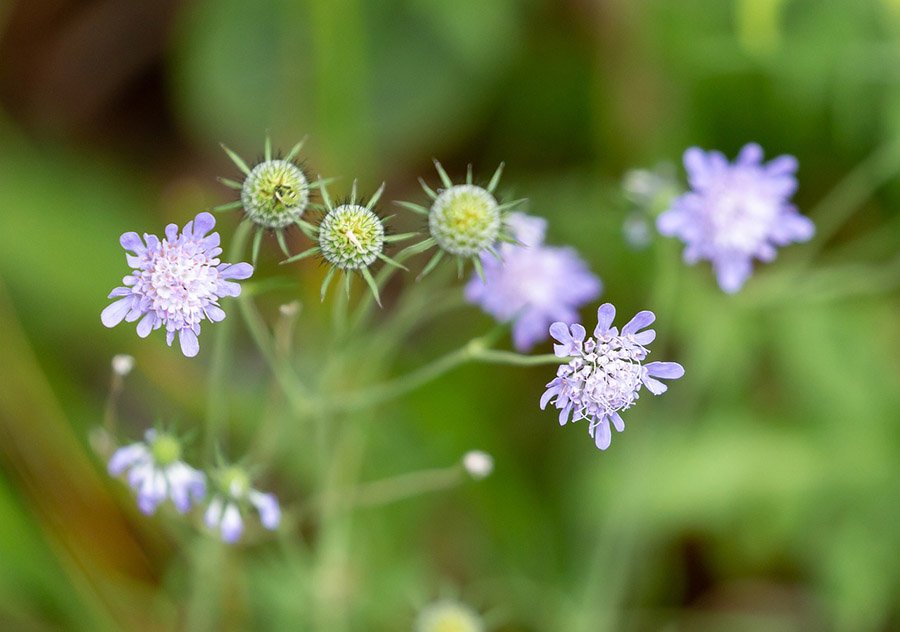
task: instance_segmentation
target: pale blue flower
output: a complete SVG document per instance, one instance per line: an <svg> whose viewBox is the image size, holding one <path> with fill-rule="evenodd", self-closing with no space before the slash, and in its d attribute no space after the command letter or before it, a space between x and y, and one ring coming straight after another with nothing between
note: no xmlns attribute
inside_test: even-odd
<svg viewBox="0 0 900 632"><path fill-rule="evenodd" d="M737 293L752 273L752 259L769 262L776 257L776 247L809 240L814 234L814 225L810 219L801 215L789 201L797 186L796 177L797 161L793 156L782 155L767 163L762 164L763 152L758 144L748 144L740 152L734 163L729 163L722 153L715 151L705 152L698 148L689 148L683 158L692 190L675 199L671 208L657 218L657 228L663 235L676 236L686 244L684 259L690 264L706 259L711 261L720 287L727 293Z"/></svg>
<svg viewBox="0 0 900 632"><path fill-rule="evenodd" d="M547 338L548 325L555 321L573 322L578 319L578 309L584 304L597 298L602 290L601 282L571 248L545 246L543 242L546 229L546 220L521 213L509 213L506 224L518 244L503 243L498 246L499 258L489 254L481 254L484 278L474 274L465 289L466 300L475 304L501 322L513 321L512 333L514 348L523 352L530 350L535 344Z"/></svg>
<svg viewBox="0 0 900 632"><path fill-rule="evenodd" d="M216 220L210 213L202 212L186 225L180 235L176 224L169 224L165 230L166 239L161 241L156 235L145 234L143 239L135 232L124 233L120 239L121 246L132 254L125 253L128 264L134 271L123 279L123 286L113 289L108 298L119 298L103 310L100 321L110 328L124 320L128 322L138 321L137 332L140 337L146 337L154 330L165 327L169 346L177 333L184 356L193 357L199 352L200 322L205 319L215 322L223 320L225 315L218 302L221 297L240 295L241 287L232 280L248 279L254 270L249 263L226 264L220 262L219 233L211 232Z"/></svg>
<svg viewBox="0 0 900 632"><path fill-rule="evenodd" d="M551 402L559 411L559 425L584 419L589 420L589 433L599 449L604 450L609 446L611 439L610 423L620 432L624 430L624 421L618 412L629 408L637 401L642 385L655 395L663 394L668 386L654 378L675 379L683 377L684 369L680 364L672 362L653 362L642 364L650 351L646 348L655 338L655 331L647 328L656 318L652 311L641 311L624 326L621 332L611 325L616 314L613 304L605 303L598 310L598 323L593 337L586 337L586 329L581 324L552 323L550 333L559 344L554 345L555 355L568 361L559 366L556 378L549 383L540 401L542 410Z"/></svg>
<svg viewBox="0 0 900 632"><path fill-rule="evenodd" d="M128 484L137 494L138 506L142 512L149 515L154 513L159 505L168 498L180 513L186 513L191 505L202 501L206 492L206 479L203 473L189 466L180 460L181 450L180 443L173 436L150 429L145 434L145 441L131 444L115 451L109 461L108 470L111 475L118 476L126 472Z"/></svg>
<svg viewBox="0 0 900 632"><path fill-rule="evenodd" d="M212 498L205 513L204 520L208 528L218 531L223 541L233 543L239 540L244 530L244 513L251 508L258 514L262 526L269 530L277 529L282 516L280 506L274 494L261 492L251 487L249 478L244 471L236 467L230 467L223 470L218 476L220 492Z"/></svg>

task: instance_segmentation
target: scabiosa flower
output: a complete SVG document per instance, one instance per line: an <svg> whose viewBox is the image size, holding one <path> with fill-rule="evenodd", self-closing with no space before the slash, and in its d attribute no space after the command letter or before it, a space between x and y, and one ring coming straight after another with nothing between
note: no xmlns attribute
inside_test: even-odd
<svg viewBox="0 0 900 632"><path fill-rule="evenodd" d="M377 284L368 267L378 259L392 266L406 268L383 253L384 244L409 238L416 233L386 235L383 220L373 211L384 190L384 183L365 204L358 198L356 181L354 181L349 202L338 205L333 204L324 183L320 185L327 212L318 227L311 227L312 236L318 241L317 245L287 259L282 263L290 263L318 253L330 267L321 285L321 297L323 301L330 284L338 270L343 271L345 290L349 294L351 273L358 272L367 283L379 305L380 299Z"/></svg>
<svg viewBox="0 0 900 632"><path fill-rule="evenodd" d="M252 508L258 515L262 526L269 530L277 529L281 519L281 509L274 494L261 492L251 487L250 478L244 470L235 466L221 469L215 478L219 491L211 500L205 513L204 520L208 528L218 531L223 541L233 543L239 541L244 529L244 514Z"/></svg>
<svg viewBox="0 0 900 632"><path fill-rule="evenodd" d="M569 360L559 367L556 378L549 383L540 401L541 410L551 401L559 411L559 424L564 425L570 421L589 419L589 432L599 449L605 450L611 442L610 421L619 433L624 430L624 422L618 412L629 408L637 401L642 385L655 395L663 394L668 386L654 378L675 379L683 377L684 369L680 364L672 362L653 362L642 364L649 352L647 346L655 339L655 330L646 329L656 318L651 311L641 311L623 327L621 333L612 324L616 311L612 304L604 303L598 310L598 321L593 337L586 338L586 329L577 323L570 326L562 322L552 323L550 333L560 344L554 345L555 355Z"/></svg>
<svg viewBox="0 0 900 632"><path fill-rule="evenodd" d="M480 255L490 253L499 258L494 246L497 241L513 241L505 224L507 210L523 201L519 200L501 204L493 196L504 167L501 162L486 188L473 184L472 168L469 164L465 184L454 185L441 164L436 159L434 163L444 188L436 191L429 187L422 178L418 179L424 191L433 200L430 208L408 202L398 201L397 204L415 212L428 217L430 236L418 244L410 247L411 252L423 252L437 244L438 250L426 265L420 276L425 276L447 255L456 257L460 277L465 260L471 260L479 274L483 274Z"/></svg>
<svg viewBox="0 0 900 632"><path fill-rule="evenodd" d="M221 297L240 295L240 285L232 281L250 278L254 268L248 263L229 264L220 262L219 233L211 231L215 225L215 219L210 213L202 212L186 224L180 235L176 224L169 224L165 230L166 238L161 241L156 235L144 234L143 240L134 232L124 233L119 240L123 248L132 254L125 254L133 273L123 278L123 286L113 289L108 298L119 298L101 312L101 321L107 327L114 327L122 321L131 322L138 321L137 332L140 337L146 337L154 330L165 327L169 346L177 333L184 356L193 357L199 352L200 323L204 318L216 323L226 317L218 302Z"/></svg>
<svg viewBox="0 0 900 632"><path fill-rule="evenodd" d="M128 484L137 494L138 506L143 513L151 516L165 499L169 498L180 513L186 513L192 504L196 504L204 498L206 491L206 480L204 474L181 461L181 444L173 435L150 429L145 432L145 441L131 444L115 450L108 463L108 471L113 476L118 476L127 471Z"/></svg>
<svg viewBox="0 0 900 632"><path fill-rule="evenodd" d="M311 227L302 217L309 205L312 190L320 186L320 182L310 182L302 166L296 159L306 139L301 140L282 158L274 157L270 139L267 135L265 142L264 159L251 167L238 155L223 144L222 148L232 161L245 176L242 182L220 177L220 182L240 192L240 200L217 206L212 210L221 211L243 209L247 219L257 226L252 248L252 261L256 262L263 234L268 230L273 231L282 250L289 255L284 235L285 229L292 225L298 226L304 233L309 234Z"/></svg>
<svg viewBox="0 0 900 632"><path fill-rule="evenodd" d="M543 246L543 241L546 228L546 220L521 213L510 213L506 222L517 244L505 243L498 245L499 259L489 254L482 254L483 277L474 275L466 286L465 295L469 302L480 305L483 310L502 322L514 320L512 332L514 346L520 351L526 352L536 343L547 338L547 327L554 321L575 321L578 316L577 310L584 304L597 298L603 285L590 271L572 248Z"/></svg>
<svg viewBox="0 0 900 632"><path fill-rule="evenodd" d="M809 240L814 235L814 226L811 220L801 215L789 201L797 186L796 177L797 161L793 156L783 155L765 164L762 163L763 151L758 144L744 145L733 165L718 151L705 152L695 146L684 153L684 162L692 190L674 200L672 207L657 218L657 228L663 235L679 237L686 245L683 259L692 264L703 259L711 260L720 287L727 293L737 293L752 273L752 259L769 262L776 257L776 247Z"/></svg>

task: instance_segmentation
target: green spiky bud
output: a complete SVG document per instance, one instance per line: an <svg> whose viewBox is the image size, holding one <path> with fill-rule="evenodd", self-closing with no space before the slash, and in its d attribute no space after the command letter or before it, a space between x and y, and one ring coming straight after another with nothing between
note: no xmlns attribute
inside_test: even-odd
<svg viewBox="0 0 900 632"><path fill-rule="evenodd" d="M241 202L248 217L255 223L266 228L275 229L283 228L297 221L303 214L308 204L310 187L307 177L297 165L288 160L272 159L263 162L255 166L246 177L241 188Z"/></svg>
<svg viewBox="0 0 900 632"><path fill-rule="evenodd" d="M164 433L158 433L152 441L150 448L151 453L154 460L159 466L167 466L181 459L182 450L181 443L172 435Z"/></svg>
<svg viewBox="0 0 900 632"><path fill-rule="evenodd" d="M332 209L322 221L318 229L318 237L322 255L331 265L343 270L357 270L365 268L375 261L382 253L385 235L383 223L372 210L358 204L345 204Z"/></svg>
<svg viewBox="0 0 900 632"><path fill-rule="evenodd" d="M429 226L431 235L442 249L450 254L466 257L472 257L491 247L497 239L501 228L501 214L495 197L484 188L470 184L452 186L440 193L433 202L429 215Z"/></svg>

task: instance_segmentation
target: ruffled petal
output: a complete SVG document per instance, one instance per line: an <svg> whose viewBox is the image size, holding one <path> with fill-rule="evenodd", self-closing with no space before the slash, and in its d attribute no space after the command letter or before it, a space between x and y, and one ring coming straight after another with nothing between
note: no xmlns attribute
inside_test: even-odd
<svg viewBox="0 0 900 632"><path fill-rule="evenodd" d="M648 326L654 322L656 317L652 311L644 310L637 313L622 329L622 335L629 335L634 334Z"/></svg>
<svg viewBox="0 0 900 632"><path fill-rule="evenodd" d="M210 212L201 212L195 217L193 225L193 230L191 234L194 239L200 240L213 229L216 223L215 217ZM185 232L187 232L187 226Z"/></svg>
<svg viewBox="0 0 900 632"><path fill-rule="evenodd" d="M139 255L146 250L144 243L136 232L131 231L123 233L120 238L120 243L125 250L133 252Z"/></svg>

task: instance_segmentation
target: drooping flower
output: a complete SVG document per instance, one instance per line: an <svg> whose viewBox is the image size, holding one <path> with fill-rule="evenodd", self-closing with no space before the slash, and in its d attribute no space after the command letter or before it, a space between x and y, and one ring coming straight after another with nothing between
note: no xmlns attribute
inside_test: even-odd
<svg viewBox="0 0 900 632"><path fill-rule="evenodd" d="M401 201L396 203L408 209L428 217L430 236L418 244L411 246L408 250L415 252L423 252L436 245L437 250L419 276L424 276L434 269L445 256L455 256L460 277L466 260L471 260L477 271L482 274L482 254L490 254L499 257L495 249L496 241L513 241L505 222L507 211L524 200L499 203L494 194L503 170L503 163L498 167L487 186L483 187L474 184L471 164L468 169L465 183L454 185L441 164L436 159L434 163L444 188L436 191L430 187L420 178L420 184L432 201L430 209L418 204Z"/></svg>
<svg viewBox="0 0 900 632"><path fill-rule="evenodd" d="M743 147L734 163L729 163L722 153L715 151L706 152L695 147L685 151L684 162L692 190L675 199L670 209L657 218L657 228L663 235L676 236L685 243L684 260L691 264L704 259L711 260L720 288L729 293L737 293L752 273L752 260L771 261L776 257L776 247L809 240L814 234L814 225L810 219L801 215L789 201L797 186L796 177L797 161L793 156L782 155L767 163L762 164L763 152L759 145L750 143Z"/></svg>
<svg viewBox="0 0 900 632"><path fill-rule="evenodd" d="M204 520L208 528L218 531L223 541L233 543L239 541L244 529L244 515L251 507L255 510L263 527L269 530L277 529L281 519L281 509L274 494L261 492L251 487L250 477L240 467L232 466L221 470L214 479L217 483L218 492L211 500L205 513Z"/></svg>
<svg viewBox="0 0 900 632"><path fill-rule="evenodd" d="M685 371L680 364L673 362L653 362L642 364L650 351L646 348L656 336L654 329L645 329L656 319L652 311L640 311L620 331L611 325L616 314L613 304L605 303L598 310L598 323L594 331L594 337L586 337L586 329L580 324L568 325L560 321L550 325L550 333L559 344L554 345L555 356L569 360L559 366L556 377L549 384L539 403L542 410L551 402L559 411L559 425L584 419L589 420L589 432L599 449L606 450L611 440L610 422L618 432L624 431L624 421L618 412L629 408L637 401L642 385L655 395L663 394L668 386L655 378L674 379L682 377Z"/></svg>
<svg viewBox="0 0 900 632"><path fill-rule="evenodd" d="M310 227L310 235L317 241L317 245L287 259L283 263L293 262L316 254L320 255L329 266L321 287L321 297L323 301L336 272L341 271L344 277L345 291L349 294L351 274L357 272L364 279L379 304L380 298L377 284L368 267L378 259L397 268L406 268L383 253L385 244L410 238L417 233L386 235L384 223L374 209L384 190L384 183L365 204L358 197L356 180L352 186L350 199L347 203L336 205L332 203L325 184L321 182L321 192L327 212L318 227Z"/></svg>
<svg viewBox="0 0 900 632"><path fill-rule="evenodd" d="M102 310L101 321L107 327L114 327L122 321L131 322L138 321L137 332L140 337L146 337L154 330L165 327L169 346L177 333L184 356L194 357L199 351L200 322L205 319L214 322L222 321L226 315L219 305L219 298L240 295L240 285L232 281L249 278L254 270L249 263L220 263L219 233L211 231L215 225L215 219L210 213L202 212L186 224L180 235L176 224L169 224L165 230L166 239L160 240L156 235L144 234L143 240L136 232L125 232L120 239L129 266L133 269L131 274L123 278L123 286L114 289L108 297L119 299Z"/></svg>
<svg viewBox="0 0 900 632"><path fill-rule="evenodd" d="M475 274L465 287L465 296L468 301L478 305L501 322L514 321L512 332L514 345L520 352L528 351L535 344L547 338L547 328L554 321L572 322L578 318L578 309L584 304L597 298L603 288L600 280L594 276L572 248L544 246L543 242L546 225L546 220L521 213L510 213L506 222L517 243L501 243L498 248L499 258L489 254L482 254L483 278Z"/></svg>
<svg viewBox="0 0 900 632"><path fill-rule="evenodd" d="M202 501L206 492L206 479L204 474L181 461L181 445L177 438L167 433L161 433L149 428L145 434L145 441L131 444L120 448L114 452L108 463L108 471L113 476L118 476L127 471L128 484L137 494L138 505L143 514L152 515L163 501L169 498L180 513L186 513L191 505Z"/></svg>

